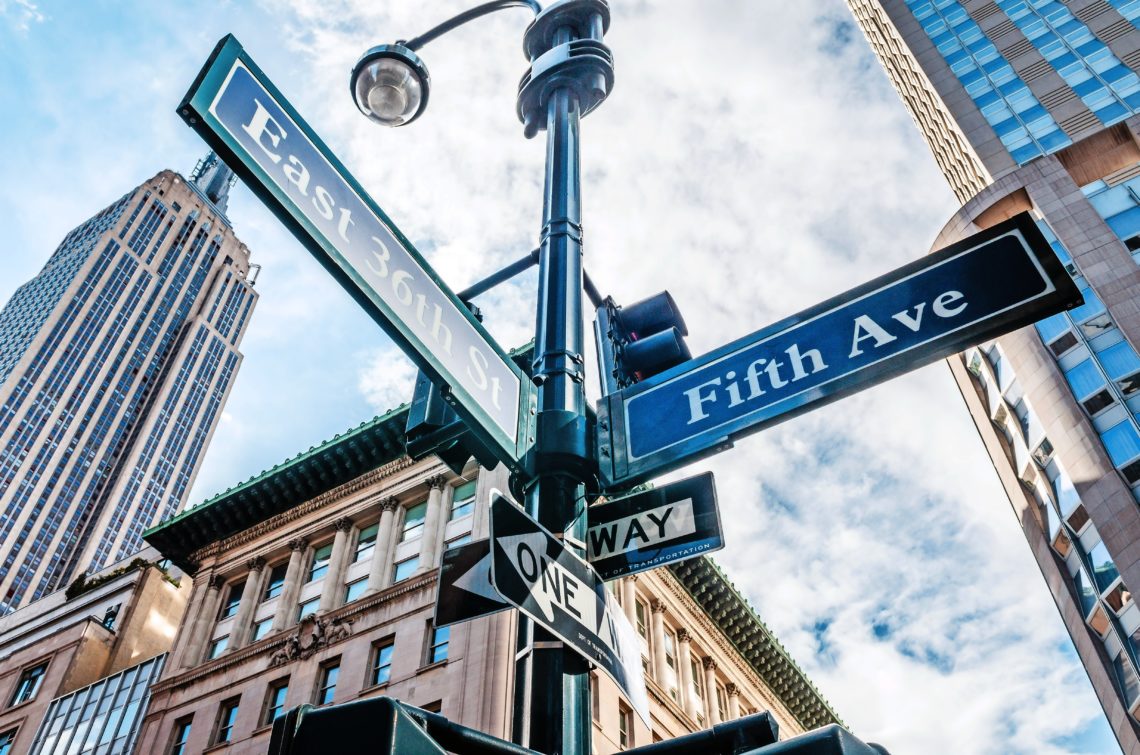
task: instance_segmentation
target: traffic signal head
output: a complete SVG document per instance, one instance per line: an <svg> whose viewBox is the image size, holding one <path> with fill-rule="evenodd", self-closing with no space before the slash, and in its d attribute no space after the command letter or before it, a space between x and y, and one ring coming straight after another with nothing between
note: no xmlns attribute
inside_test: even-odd
<svg viewBox="0 0 1140 755"><path fill-rule="evenodd" d="M613 318L613 335L617 341L616 360L620 381L625 384L643 380L690 359L691 353L683 338L689 332L672 296L666 290L655 295L631 305L617 308Z"/></svg>
<svg viewBox="0 0 1140 755"><path fill-rule="evenodd" d="M499 462L493 450L472 434L427 375L420 371L417 377L414 393L405 430L405 449L410 457L417 460L434 453L457 474L461 474L468 460L474 457L484 468L493 469Z"/></svg>

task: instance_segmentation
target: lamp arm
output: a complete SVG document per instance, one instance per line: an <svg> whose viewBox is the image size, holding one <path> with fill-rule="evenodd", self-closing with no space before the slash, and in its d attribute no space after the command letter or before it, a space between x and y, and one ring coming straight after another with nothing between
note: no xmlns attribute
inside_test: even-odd
<svg viewBox="0 0 1140 755"><path fill-rule="evenodd" d="M470 21L493 12L513 7L525 7L531 9L536 16L541 12L541 7L536 0L493 0L463 12L410 40L398 42L403 46L414 51L446 33Z"/></svg>

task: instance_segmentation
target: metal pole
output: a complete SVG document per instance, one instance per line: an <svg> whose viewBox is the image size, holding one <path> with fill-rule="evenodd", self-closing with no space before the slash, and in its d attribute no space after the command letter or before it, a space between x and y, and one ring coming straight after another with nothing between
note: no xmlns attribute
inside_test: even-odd
<svg viewBox="0 0 1140 755"><path fill-rule="evenodd" d="M585 410L583 355L584 351L582 243L580 198L579 137L580 103L571 88L560 88L551 94L547 109L547 155L533 375L539 387L536 442L534 461L535 480L526 491L526 512L552 532L563 535L566 545L584 557L585 521L584 481L589 462ZM515 703L515 741L549 755L584 755L590 752L589 663L543 629L520 617ZM555 34L554 46L573 40L573 30L561 27Z"/></svg>

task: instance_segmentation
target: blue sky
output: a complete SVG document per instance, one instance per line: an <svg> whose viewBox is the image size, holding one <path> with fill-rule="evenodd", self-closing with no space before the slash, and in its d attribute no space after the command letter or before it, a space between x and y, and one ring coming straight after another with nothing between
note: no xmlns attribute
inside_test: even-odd
<svg viewBox="0 0 1140 755"><path fill-rule="evenodd" d="M898 752L1109 753L1118 750L945 366L940 363L774 428L693 469L715 471L730 543L717 558L855 733ZM627 303L667 287L685 312L698 354L922 255L956 205L926 148L840 1L674 3L616 2L609 41L618 65L614 95L582 124L588 270L604 291ZM527 252L537 243L544 144L523 139L512 96L526 64L519 48L526 12L502 13L424 48L434 84L429 109L413 127L382 131L359 116L348 95L347 74L359 53L374 43L411 36L466 6L459 2L388 2L133 3L0 1L0 129L5 147L0 165L0 299L36 272L67 230L164 167L189 173L205 148L173 110L216 41L231 31L455 290ZM230 203L234 227L261 266L260 303L243 346L245 362L190 501L199 501L410 397L411 365L241 186ZM507 347L527 341L533 330L533 273L480 299L491 332Z"/></svg>

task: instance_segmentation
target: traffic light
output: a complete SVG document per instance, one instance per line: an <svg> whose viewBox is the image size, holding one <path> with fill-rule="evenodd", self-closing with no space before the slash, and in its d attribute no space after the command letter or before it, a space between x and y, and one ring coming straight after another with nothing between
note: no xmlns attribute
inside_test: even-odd
<svg viewBox="0 0 1140 755"><path fill-rule="evenodd" d="M468 430L464 422L447 402L442 393L424 372L420 371L417 376L405 431L405 448L410 458L417 460L435 453L455 474L460 474L469 459L473 457L485 468L492 469L499 463L496 454Z"/></svg>
<svg viewBox="0 0 1140 755"><path fill-rule="evenodd" d="M598 310L595 326L600 359L602 363L603 392L608 393L660 373L692 358L684 337L689 333L677 305L667 290L653 296L624 307L615 304L609 297Z"/></svg>

